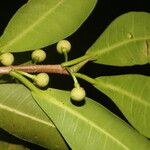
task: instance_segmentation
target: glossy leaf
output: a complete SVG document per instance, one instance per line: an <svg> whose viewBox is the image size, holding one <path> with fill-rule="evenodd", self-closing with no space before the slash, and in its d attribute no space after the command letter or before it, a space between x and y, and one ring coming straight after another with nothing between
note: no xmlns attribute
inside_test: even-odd
<svg viewBox="0 0 150 150"><path fill-rule="evenodd" d="M102 106L96 102L88 98L85 99L85 104L82 106L76 106L71 103L70 98L70 92L67 92L54 89L49 89L46 91L42 91L36 90L32 92L33 96L37 102L52 120L66 140L72 149L78 150L80 149L85 150L89 149L89 150L93 149L96 150L103 149L110 150L108 149L121 150L130 150L128 149L137 150L142 150L140 149L148 150L150 146L150 142L146 138L142 136L132 128L124 122L110 112Z"/></svg>
<svg viewBox="0 0 150 150"><path fill-rule="evenodd" d="M139 64L139 65L143 64L150 63L150 14L146 12L130 12L125 14L124 14L113 21L100 37L97 40L88 50L86 54L90 56L90 57L96 61L93 62L100 64L112 65L121 66L130 66Z"/></svg>
<svg viewBox="0 0 150 150"><path fill-rule="evenodd" d="M53 149L64 150L68 149L63 139L53 124L43 112L39 107L32 97L31 92L26 88L22 85L16 84L0 84L0 128L2 128L12 134L20 138L36 144L40 145L49 149Z"/></svg>
<svg viewBox="0 0 150 150"><path fill-rule="evenodd" d="M104 93L112 99L120 109L131 124L140 132L147 137L150 138L150 77L141 75L119 75L121 76L116 76L100 77L96 78L95 87Z"/></svg>
<svg viewBox="0 0 150 150"><path fill-rule="evenodd" d="M89 15L93 9L95 5L97 0L42 0L30 0L21 8L20 8L11 20L5 30L0 40L0 51L3 52L19 52L31 50L47 46L67 37L77 30L86 19Z"/></svg>

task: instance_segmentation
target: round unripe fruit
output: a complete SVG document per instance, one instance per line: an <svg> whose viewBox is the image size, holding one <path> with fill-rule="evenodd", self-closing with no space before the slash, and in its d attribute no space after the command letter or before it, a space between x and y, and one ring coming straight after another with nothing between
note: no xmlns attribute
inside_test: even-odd
<svg viewBox="0 0 150 150"><path fill-rule="evenodd" d="M0 60L3 65L8 66L12 65L14 61L14 57L13 54L9 53L4 53L0 56Z"/></svg>
<svg viewBox="0 0 150 150"><path fill-rule="evenodd" d="M76 88L76 87L72 89L71 94L71 99L75 101L79 101L79 102L83 100L84 100L85 96L86 96L86 92L85 92L84 88L80 87Z"/></svg>
<svg viewBox="0 0 150 150"><path fill-rule="evenodd" d="M39 86L40 87L44 87L48 85L49 81L49 77L47 73L39 73L39 74L35 76L33 80L34 80L35 84Z"/></svg>
<svg viewBox="0 0 150 150"><path fill-rule="evenodd" d="M55 48L57 48L57 52L61 54L65 52L68 53L71 49L71 43L67 40L62 40L57 43L57 47Z"/></svg>
<svg viewBox="0 0 150 150"><path fill-rule="evenodd" d="M33 51L31 56L33 61L38 63L44 61L46 59L46 55L45 51L44 51L40 49Z"/></svg>

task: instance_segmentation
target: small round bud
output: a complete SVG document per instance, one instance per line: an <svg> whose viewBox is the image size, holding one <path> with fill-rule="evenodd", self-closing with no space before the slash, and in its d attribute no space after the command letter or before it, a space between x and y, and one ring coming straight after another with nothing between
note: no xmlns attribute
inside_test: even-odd
<svg viewBox="0 0 150 150"><path fill-rule="evenodd" d="M44 51L40 49L36 50L33 51L31 56L33 61L39 63L45 60L46 56L46 55L45 51Z"/></svg>
<svg viewBox="0 0 150 150"><path fill-rule="evenodd" d="M38 73L40 74L36 75L33 79L36 85L38 85L40 87L44 87L48 85L49 81L49 77L47 73Z"/></svg>
<svg viewBox="0 0 150 150"><path fill-rule="evenodd" d="M57 47L55 48L57 48L57 52L61 54L65 52L68 53L71 49L71 43L67 40L62 40L57 43Z"/></svg>
<svg viewBox="0 0 150 150"><path fill-rule="evenodd" d="M12 65L14 61L14 57L13 54L9 53L4 53L0 56L0 60L3 65L8 66Z"/></svg>
<svg viewBox="0 0 150 150"><path fill-rule="evenodd" d="M86 94L85 90L83 89L85 88L79 87L76 88L76 87L72 89L71 94L71 99L75 101L79 101L79 102L83 100L85 98Z"/></svg>

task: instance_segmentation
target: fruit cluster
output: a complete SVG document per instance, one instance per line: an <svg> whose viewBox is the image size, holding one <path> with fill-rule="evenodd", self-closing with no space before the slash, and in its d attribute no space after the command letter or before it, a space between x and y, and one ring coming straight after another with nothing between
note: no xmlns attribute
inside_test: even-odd
<svg viewBox="0 0 150 150"><path fill-rule="evenodd" d="M21 71L17 71L21 74L29 78L38 86L42 88L48 85L49 83L49 75L46 73L40 73L36 75L34 75ZM74 87L71 91L70 96L73 101L77 101L78 102L84 100L85 96L86 96L86 92L85 92L84 88L80 87L80 86L75 76L73 74L74 83L76 83ZM71 49L71 43L69 41L65 40L62 40L58 42L56 48L58 53L62 54L66 54L64 55L67 56L67 54ZM46 54L44 50L40 49L37 49L32 52L31 56L33 63L39 63L43 62L46 58ZM0 55L0 60L1 64L6 65L4 66L9 66L13 64L14 60L14 58L13 54L9 53L4 53Z"/></svg>

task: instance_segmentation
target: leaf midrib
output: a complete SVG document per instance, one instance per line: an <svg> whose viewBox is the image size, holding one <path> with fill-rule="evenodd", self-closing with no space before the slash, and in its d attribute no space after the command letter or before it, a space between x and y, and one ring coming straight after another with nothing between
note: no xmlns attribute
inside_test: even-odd
<svg viewBox="0 0 150 150"><path fill-rule="evenodd" d="M143 99L139 98L138 96L134 95L128 91L124 89L109 83L103 82L101 79L99 83L98 81L96 85L95 83L95 86L100 85L98 86L103 87L107 89L111 89L110 90L118 92L120 94L125 95L135 101L137 101L142 104L150 107L150 103L149 103Z"/></svg>
<svg viewBox="0 0 150 150"><path fill-rule="evenodd" d="M54 104L52 105L55 105L61 109L66 112L66 111L72 114L74 114L72 115L77 117L75 118L79 118L94 128L96 128L101 134L101 132L105 135L107 135L111 139L123 147L124 149L129 150L129 148L125 145L122 143L117 139L110 134L106 131L98 126L95 122L93 124L93 122L89 120L85 117L76 111L75 111L69 107L66 106L62 103L53 97L49 94L47 95L48 94L43 94L43 92L41 97L45 97L46 100L49 101L50 97L52 98L50 102Z"/></svg>
<svg viewBox="0 0 150 150"><path fill-rule="evenodd" d="M104 55L108 52L115 50L115 48L121 47L122 46L126 44L128 44L132 42L140 41L145 40L149 40L150 38L150 36L147 37L137 38L136 38L128 40L113 44L113 45L107 48L102 49L100 48L99 50L99 48L95 51L97 52L92 51L87 53L87 55L94 55L91 57L95 57L96 58Z"/></svg>
<svg viewBox="0 0 150 150"><path fill-rule="evenodd" d="M56 5L49 10L45 12L42 16L43 17L41 17L35 21L32 25L27 28L25 29L27 30L25 30L17 36L15 37L17 38L14 38L6 45L1 48L2 50L3 48L2 52L6 51L4 50L6 49L18 40L19 40L29 32L37 25L42 21L49 15L52 13L54 12L52 11L54 11L66 0L60 0Z"/></svg>
<svg viewBox="0 0 150 150"><path fill-rule="evenodd" d="M30 119L37 122L37 123L41 123L51 127L53 127L55 126L47 122L35 117L31 115L29 115L17 110L17 109L12 108L2 104L0 104L0 109L4 110L5 111L9 111L7 112L13 113L17 115L22 116L22 117Z"/></svg>

